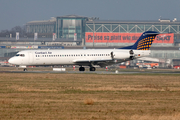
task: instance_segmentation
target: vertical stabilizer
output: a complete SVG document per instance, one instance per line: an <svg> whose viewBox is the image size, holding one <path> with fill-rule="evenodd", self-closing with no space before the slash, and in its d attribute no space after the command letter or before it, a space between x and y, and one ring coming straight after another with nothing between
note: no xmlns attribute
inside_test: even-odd
<svg viewBox="0 0 180 120"><path fill-rule="evenodd" d="M150 48L156 36L157 34L158 36L158 32L152 31L147 31L143 33L132 47L131 49L144 50L150 50Z"/></svg>
<svg viewBox="0 0 180 120"><path fill-rule="evenodd" d="M141 50L150 50L150 48L156 36L157 35L160 33L153 31L147 31L143 33L135 43L134 45L121 48L119 49L126 49Z"/></svg>

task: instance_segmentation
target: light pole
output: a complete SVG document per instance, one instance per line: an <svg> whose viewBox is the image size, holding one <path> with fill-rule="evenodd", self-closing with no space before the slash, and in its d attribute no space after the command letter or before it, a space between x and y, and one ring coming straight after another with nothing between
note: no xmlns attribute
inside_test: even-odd
<svg viewBox="0 0 180 120"><path fill-rule="evenodd" d="M93 21L93 49L94 47L94 33L95 29L94 20Z"/></svg>

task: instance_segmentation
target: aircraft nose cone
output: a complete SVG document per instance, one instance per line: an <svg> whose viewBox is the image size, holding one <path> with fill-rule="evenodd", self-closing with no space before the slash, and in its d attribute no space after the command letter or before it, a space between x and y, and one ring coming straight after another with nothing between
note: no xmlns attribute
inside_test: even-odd
<svg viewBox="0 0 180 120"><path fill-rule="evenodd" d="M7 61L12 64L13 64L13 60L14 62L13 58L11 58Z"/></svg>

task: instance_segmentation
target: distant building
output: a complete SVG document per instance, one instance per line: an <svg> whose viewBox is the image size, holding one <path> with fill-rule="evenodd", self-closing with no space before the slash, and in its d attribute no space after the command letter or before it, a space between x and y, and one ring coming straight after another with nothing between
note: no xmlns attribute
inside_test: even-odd
<svg viewBox="0 0 180 120"><path fill-rule="evenodd" d="M177 19L171 20L173 21L167 20L162 20L160 19L156 21L126 21L106 20L99 20L99 18L90 18L81 16L73 15L68 15L66 16L54 17L50 20L38 21L33 21L29 22L26 24L27 32L29 37L33 37L34 33L38 33L38 38L52 38L54 32L55 34L56 32L57 40L64 41L74 41L74 37L76 36L77 37L77 41L84 42L85 45L87 40L86 35L91 34L96 34L97 32L97 35L101 33L141 33L145 31L156 31L162 33L174 33L173 37L173 45L179 45L180 43L180 21L177 21ZM111 46L115 45L116 47L117 43L116 41L113 45L112 43ZM92 42L90 42L86 45L92 45ZM99 42L100 43L96 45L102 45L104 46L105 44L99 44L102 42ZM106 44L110 42L111 41L107 41ZM98 42L97 41L94 40L94 42Z"/></svg>
<svg viewBox="0 0 180 120"><path fill-rule="evenodd" d="M166 59L164 60L170 59L176 61L180 59L180 53L179 49L180 45L180 21L177 21L177 19L171 20L160 19L156 21L131 21L109 20L100 20L96 17L91 18L82 16L74 15L68 15L64 16L53 17L49 20L33 21L26 23L26 29L27 35L18 39L9 34L4 37L0 37L0 60L6 60L15 55L18 51L30 49L62 49L67 47L74 48L79 46L94 47L107 47L116 48L124 46L132 45L144 31L156 31L160 33L167 33L157 36L153 44L151 57ZM179 62L175 64L179 65Z"/></svg>
<svg viewBox="0 0 180 120"><path fill-rule="evenodd" d="M33 33L38 33L40 35L37 37L42 38L40 37L52 38L53 33L56 33L57 39L60 39L66 41L67 39L70 40L74 41L74 36L76 35L78 40L83 40L81 39L85 38L85 33L86 21L88 21L88 17L84 17L75 15L70 15L66 16L62 16L54 18L53 18L50 20L40 21L36 21L28 22L26 25L26 27L28 35L29 37L30 35L32 36L35 34Z"/></svg>

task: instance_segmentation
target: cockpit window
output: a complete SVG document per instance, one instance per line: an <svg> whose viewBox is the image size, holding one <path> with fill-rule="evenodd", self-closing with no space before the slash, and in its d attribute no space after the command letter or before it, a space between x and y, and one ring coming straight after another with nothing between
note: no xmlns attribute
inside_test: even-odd
<svg viewBox="0 0 180 120"><path fill-rule="evenodd" d="M25 56L25 54L16 54L16 56L26 57Z"/></svg>
<svg viewBox="0 0 180 120"><path fill-rule="evenodd" d="M24 57L25 55L24 54L20 54L20 56Z"/></svg>

